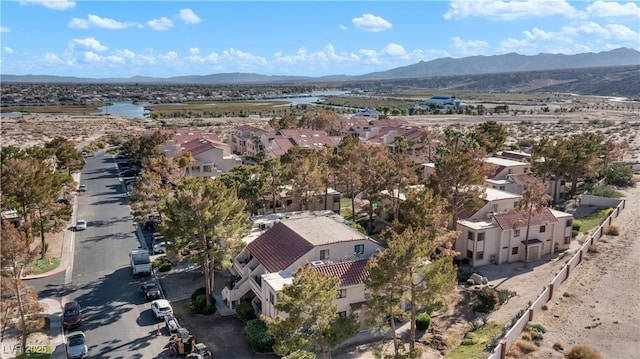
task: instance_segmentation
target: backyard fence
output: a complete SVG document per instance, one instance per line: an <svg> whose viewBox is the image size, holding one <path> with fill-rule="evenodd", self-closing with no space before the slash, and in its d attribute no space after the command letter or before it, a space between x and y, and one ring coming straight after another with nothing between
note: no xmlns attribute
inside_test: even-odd
<svg viewBox="0 0 640 359"><path fill-rule="evenodd" d="M504 359L508 351L526 328L528 322L532 321L535 315L541 312L543 305L553 298L559 288L564 282L582 262L584 256L588 253L590 246L596 243L603 236L605 227L612 224L613 219L617 218L619 214L625 207L625 200L615 200L615 209L588 237L574 256L569 259L559 272L543 290L539 296L532 302L521 317L513 324L502 338L496 348L495 347L487 359ZM593 195L587 201L600 202Z"/></svg>

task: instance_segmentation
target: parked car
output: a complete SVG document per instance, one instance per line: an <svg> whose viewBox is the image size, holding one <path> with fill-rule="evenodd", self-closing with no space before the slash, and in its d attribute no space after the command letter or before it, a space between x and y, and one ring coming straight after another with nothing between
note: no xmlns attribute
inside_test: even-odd
<svg viewBox="0 0 640 359"><path fill-rule="evenodd" d="M140 288L140 292L142 293L146 300L159 299L161 298L160 288L156 282L150 281L151 282L146 282L141 285Z"/></svg>
<svg viewBox="0 0 640 359"><path fill-rule="evenodd" d="M139 173L138 171L129 169L130 170L126 170L122 171L121 170L120 177L134 177L138 175Z"/></svg>
<svg viewBox="0 0 640 359"><path fill-rule="evenodd" d="M87 185L85 184L81 184L78 188L78 192L86 192L87 190Z"/></svg>
<svg viewBox="0 0 640 359"><path fill-rule="evenodd" d="M68 329L80 326L82 323L82 314L80 304L76 301L72 301L64 304L63 319L63 328Z"/></svg>
<svg viewBox="0 0 640 359"><path fill-rule="evenodd" d="M86 343L86 338L84 333L80 331L75 331L67 335L66 340L66 347L67 357L70 359L79 359L84 357L88 353L88 349Z"/></svg>
<svg viewBox="0 0 640 359"><path fill-rule="evenodd" d="M156 243L153 247L153 254L162 254L166 253L166 246L169 245L169 246L173 243L169 241L162 241L158 243Z"/></svg>
<svg viewBox="0 0 640 359"><path fill-rule="evenodd" d="M76 223L75 229L76 231L85 230L87 229L87 223L86 221L81 219L82 220L78 220Z"/></svg>
<svg viewBox="0 0 640 359"><path fill-rule="evenodd" d="M162 299L156 299L158 300L154 300L151 304L151 308L157 320L162 320L165 316L169 315L173 315L173 311L171 306L168 300Z"/></svg>

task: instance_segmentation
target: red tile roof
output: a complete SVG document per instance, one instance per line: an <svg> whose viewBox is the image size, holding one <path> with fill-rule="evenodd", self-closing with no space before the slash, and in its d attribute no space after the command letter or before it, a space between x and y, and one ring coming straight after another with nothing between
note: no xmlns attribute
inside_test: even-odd
<svg viewBox="0 0 640 359"><path fill-rule="evenodd" d="M276 272L287 269L291 265L314 247L311 243L307 241L283 223L276 223L274 226L247 245L249 252L270 272Z"/></svg>
<svg viewBox="0 0 640 359"><path fill-rule="evenodd" d="M360 260L336 263L327 265L318 266L314 268L316 272L337 276L340 280L340 287L350 286L363 283L369 276L369 273L366 267L368 260L364 259L365 260Z"/></svg>
<svg viewBox="0 0 640 359"><path fill-rule="evenodd" d="M502 230L527 227L527 214L523 211L516 211L511 213L497 214L493 217ZM531 226L535 226L544 225L557 222L557 219L548 208L544 208L542 213L532 217L530 223Z"/></svg>

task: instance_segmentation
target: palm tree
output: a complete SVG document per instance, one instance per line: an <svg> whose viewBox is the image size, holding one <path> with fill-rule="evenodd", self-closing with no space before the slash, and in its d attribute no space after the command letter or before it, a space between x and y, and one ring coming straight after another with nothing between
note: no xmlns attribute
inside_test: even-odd
<svg viewBox="0 0 640 359"><path fill-rule="evenodd" d="M536 178L535 180L524 185L524 190L521 201L519 203L517 210L520 213L526 214L526 228L525 241L524 268L528 267L528 252L530 226L532 218L536 217L546 210L546 205L552 200L551 196L545 193L545 184ZM516 222L516 225L521 224Z"/></svg>

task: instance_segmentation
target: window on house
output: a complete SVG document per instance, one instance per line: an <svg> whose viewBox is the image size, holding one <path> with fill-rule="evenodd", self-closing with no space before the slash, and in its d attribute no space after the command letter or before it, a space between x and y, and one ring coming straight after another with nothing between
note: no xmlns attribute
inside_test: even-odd
<svg viewBox="0 0 640 359"><path fill-rule="evenodd" d="M325 249L320 251L320 260L330 259L329 258L329 249Z"/></svg>
<svg viewBox="0 0 640 359"><path fill-rule="evenodd" d="M508 169L508 174L512 174L512 169Z"/></svg>
<svg viewBox="0 0 640 359"><path fill-rule="evenodd" d="M473 252L471 250L467 250L467 258L472 259L473 259Z"/></svg>
<svg viewBox="0 0 640 359"><path fill-rule="evenodd" d="M499 190L504 191L505 191L505 188L507 187L503 186L499 186Z"/></svg>
<svg viewBox="0 0 640 359"><path fill-rule="evenodd" d="M200 172L198 171L200 171L200 166L191 166L191 170L195 172L196 171Z"/></svg>
<svg viewBox="0 0 640 359"><path fill-rule="evenodd" d="M354 246L354 253L357 254L364 254L364 244L358 244Z"/></svg>
<svg viewBox="0 0 640 359"><path fill-rule="evenodd" d="M564 244L570 244L571 238L570 236L566 236L565 238L564 236Z"/></svg>
<svg viewBox="0 0 640 359"><path fill-rule="evenodd" d="M526 167L524 169L524 173L528 173L529 169L530 168Z"/></svg>
<svg viewBox="0 0 640 359"><path fill-rule="evenodd" d="M334 196L333 199L333 203L339 203L340 201L340 197L338 196Z"/></svg>
<svg viewBox="0 0 640 359"><path fill-rule="evenodd" d="M340 318L346 318L347 314L346 315L346 311L340 311L342 312L338 312L337 315Z"/></svg>
<svg viewBox="0 0 640 359"><path fill-rule="evenodd" d="M572 220L570 219L569 218L566 222L566 227L572 227Z"/></svg>
<svg viewBox="0 0 640 359"><path fill-rule="evenodd" d="M498 210L498 205L497 203L492 205L492 210L493 212L497 212Z"/></svg>
<svg viewBox="0 0 640 359"><path fill-rule="evenodd" d="M478 233L477 236L477 241L484 241L485 237L485 233Z"/></svg>
<svg viewBox="0 0 640 359"><path fill-rule="evenodd" d="M482 260L483 258L483 251L479 251L477 252L476 253L476 259L478 260Z"/></svg>
<svg viewBox="0 0 640 359"><path fill-rule="evenodd" d="M468 232L468 238L469 240L473 240L474 238L474 233L472 232Z"/></svg>
<svg viewBox="0 0 640 359"><path fill-rule="evenodd" d="M513 232L513 236L516 237L520 237L520 230L518 229L514 229Z"/></svg>
<svg viewBox="0 0 640 359"><path fill-rule="evenodd" d="M512 253L510 254L514 255L517 255L518 253L518 247L514 247L512 249Z"/></svg>
<svg viewBox="0 0 640 359"><path fill-rule="evenodd" d="M269 300L274 306L275 304L275 297L273 293L271 291L269 294Z"/></svg>
<svg viewBox="0 0 640 359"><path fill-rule="evenodd" d="M338 293L337 298L346 298L347 294L347 290L345 289L338 289Z"/></svg>
<svg viewBox="0 0 640 359"><path fill-rule="evenodd" d="M546 226L542 225L541 227L540 225L540 231L538 232L542 233L546 232Z"/></svg>
<svg viewBox="0 0 640 359"><path fill-rule="evenodd" d="M206 166L203 166L203 172L207 172L207 173L212 171L212 166L208 165L204 165Z"/></svg>
<svg viewBox="0 0 640 359"><path fill-rule="evenodd" d="M286 206L291 206L293 204L293 200L289 200L291 199L287 200L286 201Z"/></svg>

